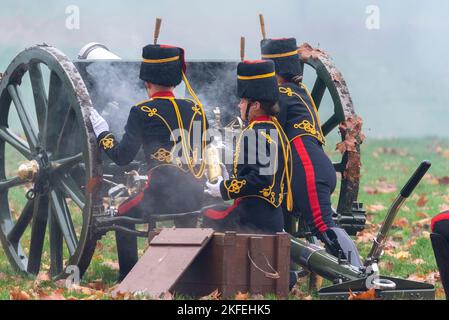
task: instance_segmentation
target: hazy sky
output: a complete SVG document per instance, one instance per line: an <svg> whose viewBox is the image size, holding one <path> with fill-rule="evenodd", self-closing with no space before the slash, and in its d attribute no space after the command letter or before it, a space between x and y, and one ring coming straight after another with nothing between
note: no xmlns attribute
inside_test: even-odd
<svg viewBox="0 0 449 320"><path fill-rule="evenodd" d="M247 58L258 58L260 34L257 13L264 13L268 37L296 37L299 43L308 42L329 52L346 79L357 111L365 120L365 131L369 137L430 135L449 136L449 40L449 1L338 0L259 1L166 0L162 1L50 0L40 1L22 0L10 1L2 0L0 15L0 71L5 69L15 54L26 47L44 42L60 48L71 58L75 58L80 48L88 42L95 41L102 42L123 58L136 59L140 57L141 47L152 40L155 17L162 17L163 21L160 42L186 47L188 59L237 59L239 55L239 39L242 34L247 37ZM66 28L66 7L74 4L80 9L80 30L70 30ZM380 28L373 30L366 28L366 21L369 15L366 11L369 4L379 7Z"/></svg>

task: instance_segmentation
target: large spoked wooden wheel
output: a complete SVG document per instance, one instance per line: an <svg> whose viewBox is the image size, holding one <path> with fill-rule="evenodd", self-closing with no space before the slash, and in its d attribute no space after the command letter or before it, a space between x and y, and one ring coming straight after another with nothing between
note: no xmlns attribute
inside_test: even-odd
<svg viewBox="0 0 449 320"><path fill-rule="evenodd" d="M309 45L305 43L298 48L298 52L305 72L303 82L314 84L310 88L310 93L318 110L323 109L331 109L330 115L326 118L321 118L321 126L325 136L338 129L341 135L344 150L340 161L334 164L335 170L341 174L341 180L339 194L339 198L336 210L339 215L344 216L351 216L353 212L353 204L357 201L360 179L360 145L363 139L361 131L361 120L356 113L345 81L342 75L335 66L330 57L324 52L318 49L314 49ZM299 226L296 220L290 216L286 216L286 230L293 233L298 231ZM330 105L322 106L323 97L327 91L330 96ZM311 74L315 79L307 79Z"/></svg>
<svg viewBox="0 0 449 320"><path fill-rule="evenodd" d="M96 240L90 232L94 208L99 201L86 187L91 179L100 175L101 167L97 159L96 142L88 117L92 106L87 90L81 77L72 62L58 50L49 46L43 45L29 48L22 52L11 62L0 83L0 240L12 266L17 270L34 275L40 271L49 268L53 276L65 276L64 265L78 265L81 275L88 266L95 248Z"/></svg>
<svg viewBox="0 0 449 320"><path fill-rule="evenodd" d="M337 208L339 214L346 215L352 212L353 206L353 202L357 201L360 179L360 145L363 141L361 130L361 120L356 114L350 94L345 81L341 73L335 66L330 56L320 50L312 49L308 44L304 44L299 47L299 52L302 63L314 69L316 74L316 78L313 87L311 91L311 95L318 109L319 109L325 93L329 92L333 105L333 111L328 119L322 119L322 129L325 136L338 127L340 130L342 141L346 143L346 147L340 162L334 164L336 171L341 173L340 193Z"/></svg>

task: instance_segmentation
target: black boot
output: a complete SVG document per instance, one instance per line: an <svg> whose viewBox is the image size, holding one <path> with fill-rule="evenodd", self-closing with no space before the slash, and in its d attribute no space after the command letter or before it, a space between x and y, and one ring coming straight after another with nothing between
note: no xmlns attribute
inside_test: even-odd
<svg viewBox="0 0 449 320"><path fill-rule="evenodd" d="M447 240L441 235L436 233L432 233L430 237L434 253L436 259L437 265L439 269L441 281L444 288L447 300L449 300L449 244Z"/></svg>
<svg viewBox="0 0 449 320"><path fill-rule="evenodd" d="M353 241L344 229L336 227L333 227L328 229L325 233L318 234L317 237L322 241L323 241L328 252L337 257L348 260L350 264L356 267L360 267L363 266L360 256L356 247Z"/></svg>
<svg viewBox="0 0 449 320"><path fill-rule="evenodd" d="M138 261L137 238L136 236L130 235L120 231L116 231L116 242L118 258L119 266L119 276L118 281L121 282L127 275ZM125 225L129 229L135 229L134 225Z"/></svg>

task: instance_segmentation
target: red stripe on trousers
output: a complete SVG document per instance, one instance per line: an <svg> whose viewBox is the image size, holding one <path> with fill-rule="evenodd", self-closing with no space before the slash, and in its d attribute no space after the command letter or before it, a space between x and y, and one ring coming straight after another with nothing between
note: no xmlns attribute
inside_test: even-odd
<svg viewBox="0 0 449 320"><path fill-rule="evenodd" d="M449 211L444 211L446 212L443 212L434 217L431 222L431 230L433 233L434 229L435 223L440 221L449 220Z"/></svg>
<svg viewBox="0 0 449 320"><path fill-rule="evenodd" d="M208 209L202 214L212 220L219 220L223 219L229 215L232 211L238 205L239 201L238 198L237 200L235 200L233 204L224 210L222 211L212 209Z"/></svg>
<svg viewBox="0 0 449 320"><path fill-rule="evenodd" d="M305 171L308 197L312 212L314 222L317 229L321 232L325 232L327 229L327 225L324 223L316 189L315 173L312 162L304 145L301 138L297 136L297 138L293 140L294 145L297 152L303 165Z"/></svg>
<svg viewBox="0 0 449 320"><path fill-rule="evenodd" d="M151 171L148 175L148 179L142 191L137 194L136 196L131 199L124 202L118 207L118 211L117 215L124 215L130 210L141 202L144 196L145 190L149 188L150 183Z"/></svg>

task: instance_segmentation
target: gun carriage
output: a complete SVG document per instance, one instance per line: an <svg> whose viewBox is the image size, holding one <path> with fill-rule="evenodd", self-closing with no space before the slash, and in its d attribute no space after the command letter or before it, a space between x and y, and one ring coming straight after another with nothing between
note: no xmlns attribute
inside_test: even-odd
<svg viewBox="0 0 449 320"><path fill-rule="evenodd" d="M84 55L73 61L56 48L46 45L33 46L18 54L10 64L0 80L0 238L5 252L11 264L16 270L35 275L43 268L42 257L47 254L50 258L50 273L55 278L66 276L65 266L76 265L82 275L89 265L98 240L108 231L124 229L120 223L125 221L155 227L156 221L170 219L180 223L199 212L154 217L147 221L113 215L117 198L132 193L145 182L145 162L141 153L130 165L123 167L116 166L99 151L89 118L91 108L97 109L111 125L112 131L120 134L126 121L129 107L146 96L145 88L138 78L139 61L122 60L97 43L83 49ZM345 81L327 54L304 44L298 50L306 70L304 82L311 83L311 94L320 113L328 115L321 119L323 132L327 136L338 129L342 140L348 146L335 166L340 178L339 198L336 204L335 221L353 235L364 228L365 216L362 204L357 201L360 178L360 145L362 141L360 120L355 112ZM241 123L235 119L238 101L235 95L235 77L236 61L188 61L188 77L205 107L209 119L221 130L239 130ZM354 270L333 258L314 244L314 240L298 218L292 215L287 217L285 229L292 235L292 255L300 265L337 283L358 281L367 277L363 270ZM126 230L138 236L147 236L148 232ZM322 99L327 91L331 99ZM230 123L226 127L219 123Z"/></svg>

